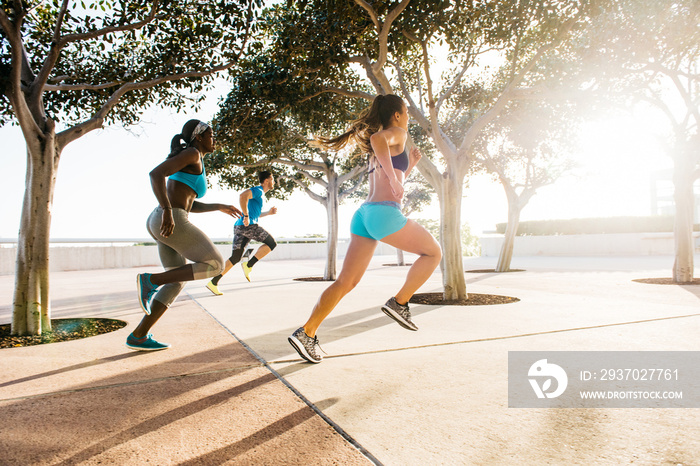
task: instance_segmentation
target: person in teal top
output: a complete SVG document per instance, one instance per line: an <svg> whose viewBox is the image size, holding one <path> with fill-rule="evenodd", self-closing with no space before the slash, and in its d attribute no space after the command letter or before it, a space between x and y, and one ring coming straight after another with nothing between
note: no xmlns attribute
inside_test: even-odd
<svg viewBox="0 0 700 466"><path fill-rule="evenodd" d="M250 273L254 265L274 249L277 245L273 237L262 227L258 223L260 217L276 214L278 208L274 207L263 213L265 198L264 194L274 188L275 183L274 176L268 171L261 171L258 175L260 185L248 189L242 192L239 199L243 215L234 224L234 236L231 256L226 262L223 272L212 279L206 286L215 296L224 294L218 289L218 284L221 279L234 265L240 261L247 245L252 239L263 243L258 249L253 257L247 261L241 262L242 269L247 280L250 281Z"/></svg>
<svg viewBox="0 0 700 466"><path fill-rule="evenodd" d="M193 174L182 171L177 172L168 177L168 179L180 182L191 188L195 193L197 199L203 197L207 190L206 173L204 165L202 165L202 172L199 174Z"/></svg>
<svg viewBox="0 0 700 466"><path fill-rule="evenodd" d="M137 291L139 303L146 315L127 338L126 346L134 350L151 351L169 348L170 344L156 341L149 331L172 304L188 281L210 278L218 274L223 269L224 259L209 237L189 220L189 213L220 212L237 218L242 214L235 206L216 203L204 203L194 199L202 198L206 190L206 183L203 157L215 149L212 127L199 120L193 119L186 122L180 133L171 140L171 151L167 158L150 172L150 181L158 205L149 216L147 223L148 232L156 242L164 271L159 273L138 273L136 279Z"/></svg>

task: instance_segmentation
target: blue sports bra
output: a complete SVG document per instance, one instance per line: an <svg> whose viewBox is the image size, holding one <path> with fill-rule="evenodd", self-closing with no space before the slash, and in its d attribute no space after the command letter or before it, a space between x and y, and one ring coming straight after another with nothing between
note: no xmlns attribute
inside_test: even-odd
<svg viewBox="0 0 700 466"><path fill-rule="evenodd" d="M201 198L207 191L205 168L202 160L202 173L198 175L187 173L180 171L173 174L169 177L170 180L174 180L182 183L190 187L196 194L196 198Z"/></svg>
<svg viewBox="0 0 700 466"><path fill-rule="evenodd" d="M392 165L394 169L398 169L405 173L407 171L409 163L409 159L405 147L402 153L391 157ZM374 167L367 172L372 174L376 167ZM381 165L378 166L381 167Z"/></svg>

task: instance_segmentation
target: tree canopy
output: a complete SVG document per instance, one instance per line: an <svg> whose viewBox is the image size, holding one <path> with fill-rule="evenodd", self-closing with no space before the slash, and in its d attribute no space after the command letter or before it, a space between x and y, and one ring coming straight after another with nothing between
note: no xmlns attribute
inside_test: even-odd
<svg viewBox="0 0 700 466"><path fill-rule="evenodd" d="M3 29L0 51L1 85L6 97L11 90L11 72L20 66L25 92L41 93L45 111L65 128L79 123L99 113L119 89L128 86L118 105L104 114L104 121L130 125L136 123L142 110L153 104L165 105L181 110L202 98L202 92L212 80L210 71L229 67L237 60L255 28L255 11L263 5L261 0L238 0L223 2L213 2L158 0L101 0L90 2L4 0L0 12L0 23ZM0 105L0 123L17 122L9 99L5 98Z"/></svg>

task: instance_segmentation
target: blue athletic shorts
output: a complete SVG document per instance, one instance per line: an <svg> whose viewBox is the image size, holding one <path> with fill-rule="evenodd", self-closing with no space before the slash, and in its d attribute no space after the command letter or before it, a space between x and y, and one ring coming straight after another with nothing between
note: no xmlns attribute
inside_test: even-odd
<svg viewBox="0 0 700 466"><path fill-rule="evenodd" d="M398 231L404 227L408 220L402 213L398 203L390 201L384 201L380 202L364 202L355 213L352 219L350 229L351 233L356 235L373 239L379 240Z"/></svg>

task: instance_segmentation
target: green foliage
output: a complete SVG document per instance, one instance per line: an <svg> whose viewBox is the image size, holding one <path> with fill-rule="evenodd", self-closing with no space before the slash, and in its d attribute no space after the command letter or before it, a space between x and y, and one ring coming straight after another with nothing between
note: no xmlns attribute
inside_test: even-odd
<svg viewBox="0 0 700 466"><path fill-rule="evenodd" d="M154 18L148 21L153 1L139 0L102 0L81 3L70 2L60 27L59 56L49 75L44 101L48 115L67 127L94 115L121 85L132 82L143 82L187 72L205 71L236 59L241 50L246 30L250 26L253 33L255 12L262 4L262 0L238 0L223 2L203 2L195 0L163 0L158 2ZM180 110L202 99L212 80L210 76L171 81L152 88L132 91L122 97L120 105L106 116L106 122L117 121L126 125L135 124L141 111L150 105L157 104ZM30 67L37 74L50 54L61 2L55 1L26 1L22 3L28 13L23 19L21 32ZM3 33L0 43L0 68L3 72L3 83L6 92L8 71L11 67L11 48L7 36ZM12 110L6 97L0 105L0 125L13 120ZM1 8L11 21L18 18L17 2L4 1ZM142 27L126 30L119 29L143 21Z"/></svg>
<svg viewBox="0 0 700 466"><path fill-rule="evenodd" d="M306 4L277 5L264 13L265 28L254 47L257 53L239 63L231 91L223 101L213 122L218 148L209 160L208 171L217 175L222 185L239 189L246 185L256 171L264 167L274 172L280 181L280 187L273 192L277 196L284 196L300 185L310 187L314 178L322 182L330 173L343 174L365 161L356 154L331 154L310 146L309 141L315 135L333 135L343 132L347 123L355 118L366 105L365 99L342 96L326 90L330 87L358 86L359 77L346 66L319 68L319 64L326 63L339 53L340 44L351 41L357 27L362 28L367 25L347 25L350 29L340 29L339 13L348 7L347 2L335 2L317 11L308 10ZM302 36L329 47L300 48L298 41ZM352 180L341 186L340 192L350 189Z"/></svg>
<svg viewBox="0 0 700 466"><path fill-rule="evenodd" d="M520 236L555 235L604 234L670 232L674 232L674 216L652 216L650 217L619 217L597 218L566 219L534 221L524 221L520 223L516 234ZM500 223L496 225L497 233L504 234L507 223ZM700 231L700 224L695 224L694 231Z"/></svg>

